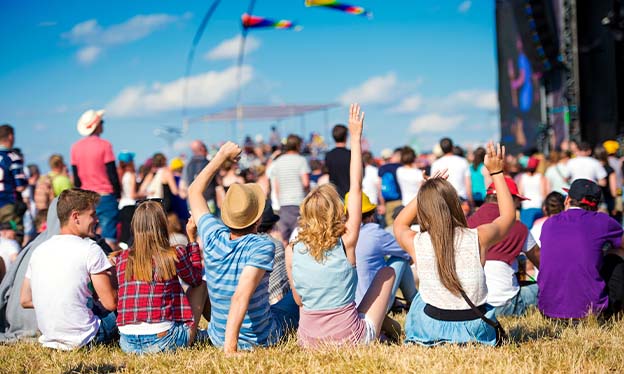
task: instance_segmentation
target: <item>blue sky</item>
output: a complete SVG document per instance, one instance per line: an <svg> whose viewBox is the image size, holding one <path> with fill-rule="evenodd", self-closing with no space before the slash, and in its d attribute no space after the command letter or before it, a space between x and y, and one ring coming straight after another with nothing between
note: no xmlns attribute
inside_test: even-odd
<svg viewBox="0 0 624 374"><path fill-rule="evenodd" d="M295 20L305 28L299 32L284 30L250 30L243 74L242 103L247 104L323 103L360 101L366 113L365 134L374 152L408 143L425 150L443 135L450 135L459 143L468 145L498 138L494 1L377 1L355 0L351 2L374 11L372 20L322 8L305 8L303 0L257 0L254 15ZM91 2L79 1L25 1L4 2L0 14L0 43L3 54L0 65L0 121L12 124L17 129L17 146L23 149L28 161L44 165L49 155L56 152L68 155L71 144L79 139L75 123L84 110L107 108L104 138L112 141L116 153L124 149L135 151L140 161L159 150L173 156L186 151L189 141L198 138L212 144L232 137L231 123L193 123L185 134L171 145L153 132L161 127L182 127L181 94L186 58L193 36L211 1L178 2L155 0ZM236 39L240 33L240 15L247 9L248 1L222 0L197 49L191 74L188 108L190 117L210 113L236 105ZM322 113L306 116L305 130L328 133ZM246 122L240 135L268 134L271 122ZM299 118L279 123L282 135L302 130ZM346 120L346 106L329 110L329 125Z"/></svg>

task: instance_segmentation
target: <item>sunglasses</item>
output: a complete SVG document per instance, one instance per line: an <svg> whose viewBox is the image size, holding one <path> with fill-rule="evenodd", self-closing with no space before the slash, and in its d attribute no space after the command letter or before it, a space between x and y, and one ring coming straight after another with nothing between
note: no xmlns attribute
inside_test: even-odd
<svg viewBox="0 0 624 374"><path fill-rule="evenodd" d="M136 201L135 206L139 207L138 206L146 202L151 201L161 203L159 204L164 205L164 199L162 198L144 198L146 199L141 199Z"/></svg>

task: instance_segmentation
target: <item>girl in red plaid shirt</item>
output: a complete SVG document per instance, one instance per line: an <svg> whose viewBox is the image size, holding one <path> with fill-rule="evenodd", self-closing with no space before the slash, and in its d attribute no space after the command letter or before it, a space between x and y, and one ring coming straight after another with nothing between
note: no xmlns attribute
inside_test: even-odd
<svg viewBox="0 0 624 374"><path fill-rule="evenodd" d="M181 246L169 247L166 216L161 203L154 201L147 201L138 204L132 223L134 238L134 247L121 251L115 259L119 287L118 296L118 313L117 322L120 332L120 344L123 351L130 353L149 353L166 351L193 344L198 334L197 326L207 297L206 286L202 279L201 251L194 237L192 220L188 229L192 242L186 247ZM190 285L186 294L177 277Z"/></svg>

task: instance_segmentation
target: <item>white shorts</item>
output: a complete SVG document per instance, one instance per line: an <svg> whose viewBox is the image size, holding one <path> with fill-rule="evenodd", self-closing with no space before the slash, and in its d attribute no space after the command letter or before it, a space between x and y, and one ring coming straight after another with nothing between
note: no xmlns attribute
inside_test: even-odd
<svg viewBox="0 0 624 374"><path fill-rule="evenodd" d="M359 315L360 319L364 321L366 326L366 328L365 333L360 342L360 344L367 345L371 344L377 340L376 332L376 328L374 322L367 317L364 313L359 313Z"/></svg>

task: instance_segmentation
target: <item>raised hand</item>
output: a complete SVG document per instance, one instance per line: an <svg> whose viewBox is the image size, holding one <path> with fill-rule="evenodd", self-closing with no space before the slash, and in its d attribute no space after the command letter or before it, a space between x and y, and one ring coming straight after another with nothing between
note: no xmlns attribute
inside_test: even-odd
<svg viewBox="0 0 624 374"><path fill-rule="evenodd" d="M355 103L356 104L351 104L350 108L349 123L348 121L350 135L353 137L356 136L361 136L363 128L364 116L364 112L361 111L359 104Z"/></svg>
<svg viewBox="0 0 624 374"><path fill-rule="evenodd" d="M490 174L494 174L503 171L505 163L505 147L500 145L499 142L495 148L494 143L490 141L487 145L486 149L486 153L484 161L484 164Z"/></svg>
<svg viewBox="0 0 624 374"><path fill-rule="evenodd" d="M233 162L237 162L240 155L242 151L240 147L236 144L230 141L228 141L221 146L218 152L218 154L222 155L224 158Z"/></svg>
<svg viewBox="0 0 624 374"><path fill-rule="evenodd" d="M439 178L447 180L449 176L448 171L448 169L443 169L435 172L432 176L428 176L425 171L425 170L422 171L422 175L425 181L431 179Z"/></svg>

